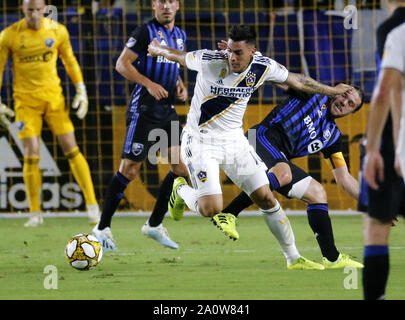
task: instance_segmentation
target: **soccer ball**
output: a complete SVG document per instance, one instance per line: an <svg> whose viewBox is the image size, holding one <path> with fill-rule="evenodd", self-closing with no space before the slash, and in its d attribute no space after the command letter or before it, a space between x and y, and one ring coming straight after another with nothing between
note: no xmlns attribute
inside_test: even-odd
<svg viewBox="0 0 405 320"><path fill-rule="evenodd" d="M76 269L81 270L88 270L98 265L102 258L103 254L102 246L101 245L97 238L89 234L85 234L81 233L74 236L70 239L66 246L65 251L65 256L69 264Z"/></svg>

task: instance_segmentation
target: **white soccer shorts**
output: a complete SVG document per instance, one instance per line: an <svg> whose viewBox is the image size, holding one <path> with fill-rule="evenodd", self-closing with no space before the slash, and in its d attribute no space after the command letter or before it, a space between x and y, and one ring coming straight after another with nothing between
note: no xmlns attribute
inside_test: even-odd
<svg viewBox="0 0 405 320"><path fill-rule="evenodd" d="M237 130L230 133L213 136L199 133L192 133L184 131L181 146L181 152L182 158L187 167L194 189L196 189L199 197L217 194L222 194L220 179L220 168L238 186L249 195L260 187L269 183L266 173L267 167L257 154L244 135L242 130Z"/></svg>

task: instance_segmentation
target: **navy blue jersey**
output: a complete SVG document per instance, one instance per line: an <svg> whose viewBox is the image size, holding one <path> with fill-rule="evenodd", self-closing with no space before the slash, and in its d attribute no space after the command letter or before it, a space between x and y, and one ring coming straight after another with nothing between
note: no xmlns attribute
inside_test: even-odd
<svg viewBox="0 0 405 320"><path fill-rule="evenodd" d="M136 28L125 46L138 55L135 66L140 73L148 78L152 81L161 85L168 91L169 95L168 99L163 99L157 102L148 92L146 88L138 84L134 88L130 105L131 111L134 112L138 106L143 105L153 106L157 104L161 105L170 106L174 104L176 95L176 85L179 75L179 69L180 65L161 56L155 57L150 57L147 50L150 43L155 37L161 43L169 47L184 51L184 47L186 40L186 35L184 31L175 26L172 31L160 24L155 18L147 23Z"/></svg>
<svg viewBox="0 0 405 320"><path fill-rule="evenodd" d="M325 158L329 158L332 154L342 151L341 133L329 111L330 97L318 94L312 95L301 94L294 92L291 97L275 107L269 114L260 124L257 134L260 135L265 131L265 135L268 140L282 152L287 159L291 159L305 156L319 152L323 153Z"/></svg>

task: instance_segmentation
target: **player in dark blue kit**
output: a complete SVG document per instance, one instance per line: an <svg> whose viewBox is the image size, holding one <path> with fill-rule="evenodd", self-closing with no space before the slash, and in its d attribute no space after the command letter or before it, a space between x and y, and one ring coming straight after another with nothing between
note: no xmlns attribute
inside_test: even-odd
<svg viewBox="0 0 405 320"><path fill-rule="evenodd" d="M187 175L187 171L180 159L180 148L179 144L181 129L178 116L173 106L176 98L183 101L187 100L187 91L179 75L179 65L161 57L151 57L147 55L147 49L150 42L156 37L164 45L183 51L186 39L186 33L174 25L176 12L179 8L179 0L153 0L154 19L147 23L135 29L116 63L116 70L128 80L136 83L128 106L126 123L127 129L121 156L122 160L118 171L113 178L106 192L100 222L93 230L94 235L101 240L104 250L119 250L115 244L110 227L112 218L127 186L138 174L151 146L155 143L148 138L150 132L156 128L165 131L168 144L168 154L171 170L162 183L156 204L151 216L141 230L144 234L156 240L164 246L174 249L178 249L178 244L171 240L166 229L161 225L168 206L168 202L175 177Z"/></svg>
<svg viewBox="0 0 405 320"><path fill-rule="evenodd" d="M363 292L365 300L378 300L385 299L385 292L389 271L389 255L388 240L391 226L397 215L404 215L405 194L403 180L394 169L395 151L393 132L393 121L389 110L399 106L392 102L390 98L395 96L393 91L401 80L400 73L391 65L396 60L390 55L388 50L384 59L384 49L389 41L388 35L395 29L405 23L405 0L388 0L387 3L394 13L377 28L377 69L379 73L378 80L372 98L368 122L366 153L363 169L363 179L370 183L362 182L362 188L360 193L359 210L364 211L364 247ZM393 44L401 45L404 39L403 35L388 44L389 49Z"/></svg>
<svg viewBox="0 0 405 320"><path fill-rule="evenodd" d="M292 163L291 159L322 152L325 158L329 160L333 174L339 186L357 200L359 192L358 182L349 172L342 153L342 142L341 133L335 122L335 118L340 118L358 111L362 107L364 94L359 88L355 88L344 96L340 95L334 98L318 94L310 95L304 93L288 90L290 97L274 108L261 123L253 127L256 132L255 139L256 151L269 169L268 174L270 188L289 198L301 199L307 203L307 213L310 226L315 234L323 256L323 267L328 268L342 268L348 266L362 268L361 264L351 259L348 255L339 253L334 242L332 226L328 212L327 195L322 185L297 166ZM267 214L266 221L270 229L279 242L286 257L289 251L296 252L294 236L291 229L285 227L287 218L273 217ZM241 193L222 211L236 215L253 203L245 193Z"/></svg>

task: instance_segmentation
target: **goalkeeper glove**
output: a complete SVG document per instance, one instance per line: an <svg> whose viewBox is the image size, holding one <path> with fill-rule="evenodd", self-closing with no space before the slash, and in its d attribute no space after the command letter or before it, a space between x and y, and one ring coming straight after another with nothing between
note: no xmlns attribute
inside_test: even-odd
<svg viewBox="0 0 405 320"><path fill-rule="evenodd" d="M1 101L1 97L0 99L0 125L1 125L6 128L8 128L11 124L10 119L9 121L8 117L14 117L15 114L13 110L9 108L4 104Z"/></svg>
<svg viewBox="0 0 405 320"><path fill-rule="evenodd" d="M76 113L76 114L79 119L83 119L86 115L88 110L88 99L87 95L86 88L83 82L79 82L76 86L76 95L73 101L72 106L73 109L78 109Z"/></svg>

